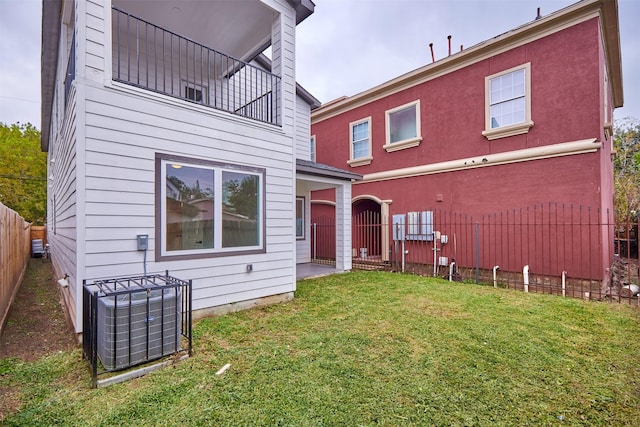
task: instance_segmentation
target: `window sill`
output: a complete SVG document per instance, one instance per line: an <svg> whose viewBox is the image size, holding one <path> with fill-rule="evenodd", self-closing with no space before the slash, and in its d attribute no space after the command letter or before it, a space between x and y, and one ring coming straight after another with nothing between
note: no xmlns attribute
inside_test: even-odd
<svg viewBox="0 0 640 427"><path fill-rule="evenodd" d="M529 129L534 126L534 122L529 121L519 124L502 127L494 129L482 131L482 135L484 136L489 140L507 137L517 135L528 133Z"/></svg>
<svg viewBox="0 0 640 427"><path fill-rule="evenodd" d="M422 137L417 137L409 139L388 144L383 145L383 148L388 152L392 152L415 147L420 145L421 141L422 141Z"/></svg>
<svg viewBox="0 0 640 427"><path fill-rule="evenodd" d="M370 156L362 158L349 160L348 159L347 164L352 167L356 167L360 166L369 165L372 161L373 157Z"/></svg>

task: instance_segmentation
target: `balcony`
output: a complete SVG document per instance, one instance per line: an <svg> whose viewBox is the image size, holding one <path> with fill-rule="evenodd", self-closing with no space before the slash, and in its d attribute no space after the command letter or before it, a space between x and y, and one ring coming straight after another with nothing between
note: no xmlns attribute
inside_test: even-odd
<svg viewBox="0 0 640 427"><path fill-rule="evenodd" d="M261 68L213 49L204 44L138 17L113 6L112 11L112 80L226 112L253 120L280 126L281 122L279 93L282 78ZM246 57L250 58L261 51L262 44L253 43L252 50L245 49ZM226 39L233 38L234 34L227 34ZM241 33L235 33L236 37L242 38Z"/></svg>

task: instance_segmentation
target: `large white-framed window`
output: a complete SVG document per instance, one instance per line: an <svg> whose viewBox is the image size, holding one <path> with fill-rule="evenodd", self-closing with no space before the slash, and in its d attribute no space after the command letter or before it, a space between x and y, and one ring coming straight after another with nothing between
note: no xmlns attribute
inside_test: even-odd
<svg viewBox="0 0 640 427"><path fill-rule="evenodd" d="M156 154L156 260L198 258L238 254L264 252L264 184L265 170L263 169L163 154Z"/></svg>
<svg viewBox="0 0 640 427"><path fill-rule="evenodd" d="M310 161L315 162L316 160L316 136L314 135L313 134L310 138Z"/></svg>
<svg viewBox="0 0 640 427"><path fill-rule="evenodd" d="M482 134L489 140L526 133L534 124L531 118L531 67L530 62L522 65L485 77L485 129Z"/></svg>
<svg viewBox="0 0 640 427"><path fill-rule="evenodd" d="M372 158L371 138L371 117L368 117L349 124L350 142L350 159L346 162L353 167L371 164Z"/></svg>
<svg viewBox="0 0 640 427"><path fill-rule="evenodd" d="M420 99L406 104L396 107L385 112L386 136L386 144L382 147L388 152L395 151L418 146L422 141L420 115Z"/></svg>

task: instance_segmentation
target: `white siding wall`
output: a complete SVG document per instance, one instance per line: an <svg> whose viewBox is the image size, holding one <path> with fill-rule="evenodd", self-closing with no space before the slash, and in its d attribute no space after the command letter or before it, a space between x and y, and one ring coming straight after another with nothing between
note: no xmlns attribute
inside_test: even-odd
<svg viewBox="0 0 640 427"><path fill-rule="evenodd" d="M111 81L111 38L109 0L75 1L75 12L71 18L76 28L76 77L68 104L64 105L64 78L71 35L63 31L57 76L63 78L57 83L50 149L50 173L56 177L49 191L48 226L56 274L70 274L70 286L65 292L77 333L81 330L82 280L143 273L143 253L136 250L136 234L148 234L151 239L146 271L156 274L168 270L178 278L194 280L193 308L200 309L295 291L295 242L293 217L295 197L295 102L294 47L295 13L285 0L264 1L279 13L273 14L274 44L274 72L282 77L282 127L267 125ZM155 153L167 153L208 160L265 168L265 206L266 253L192 260L155 262ZM253 272L246 273L247 263L253 264Z"/></svg>
<svg viewBox="0 0 640 427"><path fill-rule="evenodd" d="M310 105L298 96L296 99L296 114L295 119L296 157L305 160L310 160Z"/></svg>
<svg viewBox="0 0 640 427"><path fill-rule="evenodd" d="M63 290L63 296L68 306L71 318L75 323L80 310L76 296L81 287L82 278L77 275L77 184L76 142L77 138L77 107L78 99L75 83L72 87L66 105L64 82L73 36L75 17L71 16L70 26L63 25L60 39L57 75L64 77L56 82L52 107L51 128L48 157L47 222L47 238L51 249L53 266L57 277L61 277L65 274L69 275L69 288Z"/></svg>
<svg viewBox="0 0 640 427"><path fill-rule="evenodd" d="M310 106L300 97L296 95L295 133L295 150L296 158L306 160L310 160L310 148L309 144L310 138ZM304 220L305 228L305 239L296 239L296 263L306 263L311 261L311 253L310 246L311 242L310 231L310 193L306 185L298 181L296 190L298 196L305 197L305 216Z"/></svg>
<svg viewBox="0 0 640 427"><path fill-rule="evenodd" d="M141 274L143 270L143 253L136 250L136 234L148 234L151 238L147 262L148 273L160 273L167 269L176 277L194 280L193 308L199 309L295 291L294 230L293 217L295 193L294 114L294 41L295 15L285 0L269 3L283 14L274 14L274 28L281 32L276 37L282 58L274 54L274 64L280 64L278 74L282 75L284 111L282 127L262 124L121 84L112 84L105 73L111 66L111 58L105 59L105 46L112 42L104 39L104 10L100 1L94 0L86 6L86 46L82 104L83 140L78 146L78 158L83 158L83 205L77 212L83 219L82 241L76 245L83 248L78 280ZM266 190L266 253L192 260L155 262L155 153L167 153L221 162L266 168L265 186ZM253 272L246 273L247 263L253 264Z"/></svg>
<svg viewBox="0 0 640 427"><path fill-rule="evenodd" d="M104 64L106 55L105 46L107 42L106 37L109 32L105 33L105 13L109 13L109 1L106 6L102 0L89 0L78 5L78 13L82 15L80 22L84 22L86 26L81 27L79 33L85 33L84 43L85 45L85 54L82 61L86 66L83 71L85 78L102 82L104 78Z"/></svg>
<svg viewBox="0 0 640 427"><path fill-rule="evenodd" d="M143 253L136 250L136 234L148 234L151 238L150 247L154 248L155 194L155 153L168 153L201 159L266 168L266 254L224 257L195 260L155 262L153 249L149 251L147 271L160 273L167 269L176 277L194 280L194 309L203 308L292 291L296 285L290 280L293 268L291 234L293 228L291 219L293 186L291 178L291 140L276 127L252 123L216 112L205 114L188 106L181 108L153 98L145 99L132 92L87 86L86 129L86 278L93 278L139 274L143 272ZM247 274L245 266L252 262L255 271Z"/></svg>

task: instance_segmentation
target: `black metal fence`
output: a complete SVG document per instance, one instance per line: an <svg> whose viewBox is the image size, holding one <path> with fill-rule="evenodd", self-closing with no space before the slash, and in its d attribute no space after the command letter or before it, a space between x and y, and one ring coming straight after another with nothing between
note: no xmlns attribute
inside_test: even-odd
<svg viewBox="0 0 640 427"><path fill-rule="evenodd" d="M98 377L105 373L123 370L178 353L192 353L192 282L171 277L167 271L165 275L152 275L95 280L89 283L83 280L83 353L90 365L94 388L98 383Z"/></svg>
<svg viewBox="0 0 640 427"><path fill-rule="evenodd" d="M640 285L638 278L638 222L616 223L611 213L585 207L558 203L548 203L483 215L471 215L434 209L427 209L393 215L386 224L381 222L379 213L363 212L352 217L353 269L381 269L492 285L499 287L588 299L607 300L637 304ZM327 236L335 233L326 225L318 225ZM319 240L315 244L320 247L335 245L333 241L323 242Z"/></svg>
<svg viewBox="0 0 640 427"><path fill-rule="evenodd" d="M113 48L112 80L124 83L228 112L251 119L276 125L281 125L281 116L279 110L280 77L253 65L220 52L141 19L112 6Z"/></svg>

